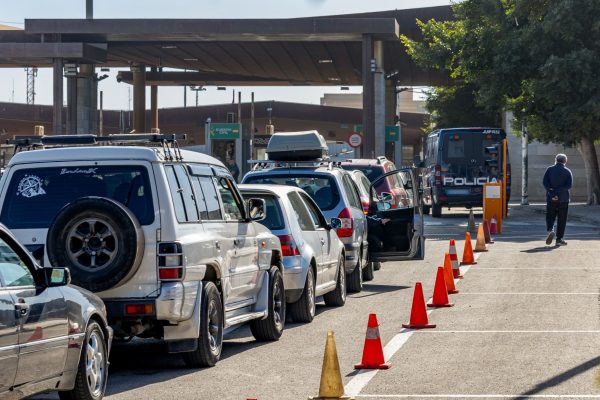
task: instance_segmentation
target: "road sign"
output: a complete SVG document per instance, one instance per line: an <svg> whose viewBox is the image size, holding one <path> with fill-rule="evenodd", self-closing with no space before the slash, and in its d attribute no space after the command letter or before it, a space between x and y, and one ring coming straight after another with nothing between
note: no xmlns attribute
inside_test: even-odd
<svg viewBox="0 0 600 400"><path fill-rule="evenodd" d="M385 128L385 141L388 142L396 142L400 140L400 126L396 125L386 125ZM361 125L354 125L354 132L358 133L362 133L363 131L363 126Z"/></svg>
<svg viewBox="0 0 600 400"><path fill-rule="evenodd" d="M356 148L361 146L363 140L362 135L361 135L358 133L354 133L349 137L348 142L351 147Z"/></svg>
<svg viewBox="0 0 600 400"><path fill-rule="evenodd" d="M240 124L234 123L211 123L210 126L210 139L240 139Z"/></svg>

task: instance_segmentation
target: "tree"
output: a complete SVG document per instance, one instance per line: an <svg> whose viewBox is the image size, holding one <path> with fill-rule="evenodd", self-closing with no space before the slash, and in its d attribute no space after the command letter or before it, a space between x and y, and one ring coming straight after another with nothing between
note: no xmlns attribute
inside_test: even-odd
<svg viewBox="0 0 600 400"><path fill-rule="evenodd" d="M594 141L600 140L600 19L600 2L577 0L466 0L453 6L456 20L419 22L423 35L423 41L414 41L402 36L408 52L419 65L448 70L453 78L476 87L476 100L479 105L492 112L500 108L513 110L518 124L526 123L531 137L546 142L554 142L577 147L584 161L588 186L588 204L600 204L600 171Z"/></svg>

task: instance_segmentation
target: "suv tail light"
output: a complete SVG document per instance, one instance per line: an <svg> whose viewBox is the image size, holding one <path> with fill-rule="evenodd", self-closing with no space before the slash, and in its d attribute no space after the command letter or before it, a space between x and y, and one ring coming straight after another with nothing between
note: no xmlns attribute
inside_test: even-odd
<svg viewBox="0 0 600 400"><path fill-rule="evenodd" d="M158 245L157 261L158 265L158 276L161 281L179 281L183 279L185 274L185 267L183 263L183 253L181 244L176 242L160 242Z"/></svg>
<svg viewBox="0 0 600 400"><path fill-rule="evenodd" d="M278 235L278 239L279 238L281 243L282 255L285 256L296 256L300 255L299 249L298 248L292 236L290 235Z"/></svg>
<svg viewBox="0 0 600 400"><path fill-rule="evenodd" d="M434 175L435 185L437 186L441 186L441 166L438 164L434 166Z"/></svg>
<svg viewBox="0 0 600 400"><path fill-rule="evenodd" d="M349 208L345 208L339 213L338 217L341 221L341 227L337 229L337 234L339 238L346 237L351 237L353 234L353 222L350 210Z"/></svg>
<svg viewBox="0 0 600 400"><path fill-rule="evenodd" d="M369 205L370 207L369 201L365 200L361 200L361 203L363 211L365 215L368 215L369 209Z"/></svg>

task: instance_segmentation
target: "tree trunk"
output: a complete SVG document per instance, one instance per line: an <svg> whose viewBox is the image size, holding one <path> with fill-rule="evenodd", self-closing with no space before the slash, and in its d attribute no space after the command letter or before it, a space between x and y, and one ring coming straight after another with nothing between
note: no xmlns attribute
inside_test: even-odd
<svg viewBox="0 0 600 400"><path fill-rule="evenodd" d="M585 135L583 135L580 142L577 147L583 158L586 172L587 190L587 205L596 205L600 204L600 171L597 154L593 141Z"/></svg>

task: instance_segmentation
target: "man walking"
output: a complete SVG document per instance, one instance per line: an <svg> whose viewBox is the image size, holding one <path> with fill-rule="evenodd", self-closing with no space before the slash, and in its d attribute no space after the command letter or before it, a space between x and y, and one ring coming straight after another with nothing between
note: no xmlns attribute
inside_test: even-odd
<svg viewBox="0 0 600 400"><path fill-rule="evenodd" d="M570 190L572 186L572 173L565 165L568 157L564 154L557 154L555 158L555 165L548 167L544 175L543 184L546 190L547 207L546 214L546 221L548 234L546 240L546 244L550 245L556 236L556 245L559 246L568 244L563 239L566 225L569 201L570 201ZM554 230L554 223L558 216L556 235Z"/></svg>

